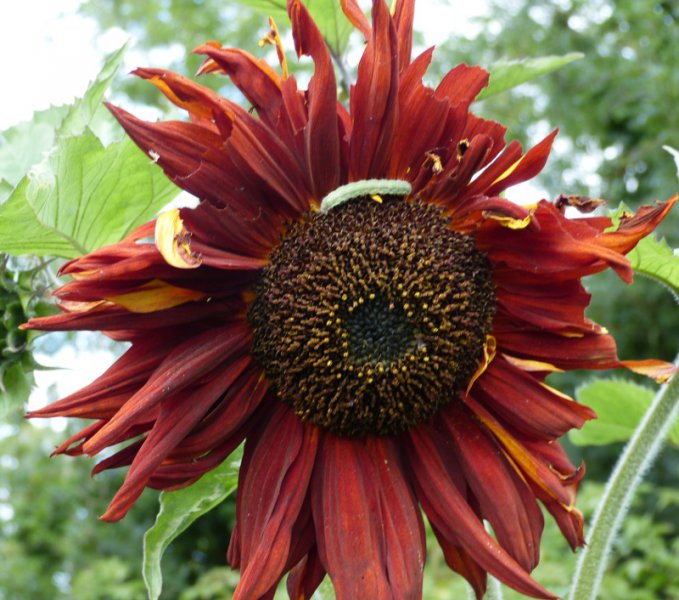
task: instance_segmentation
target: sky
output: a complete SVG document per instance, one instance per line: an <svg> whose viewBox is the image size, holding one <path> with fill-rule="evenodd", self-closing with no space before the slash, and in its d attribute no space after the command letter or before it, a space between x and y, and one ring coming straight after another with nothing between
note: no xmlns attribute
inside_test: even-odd
<svg viewBox="0 0 679 600"><path fill-rule="evenodd" d="M30 120L32 113L55 105L68 104L83 93L99 71L104 56L122 46L130 36L120 29L99 33L95 22L77 13L82 0L24 0L16 3L3 0L0 10L0 77L0 131L22 121ZM29 402L29 408L34 409L84 386L106 369L114 359L109 350L96 347L96 334L82 334L74 344L63 344L57 353L49 353L47 343L43 352L35 352L40 363L60 368L53 371L36 371L36 387ZM420 0L417 5L415 28L424 33L427 46L441 43L453 32L472 38L475 33L474 17L483 14L486 9L486 1L466 2L459 0ZM162 57L154 56L152 61L143 58L131 45L123 68L128 71L142 63L163 67ZM62 428L58 420L50 420L49 427Z"/></svg>
<svg viewBox="0 0 679 600"><path fill-rule="evenodd" d="M0 10L0 70L3 93L0 97L0 131L18 122L30 119L33 111L70 102L85 91L87 85L98 73L104 55L122 46L128 36L121 30L98 34L96 24L92 19L76 14L82 0L25 0L18 2L3 1ZM475 29L470 19L485 12L486 1L464 2L457 0L421 0L417 5L415 27L425 33L428 44L439 44L453 31L472 35ZM136 66L132 61L139 57L133 50L128 55L129 68Z"/></svg>

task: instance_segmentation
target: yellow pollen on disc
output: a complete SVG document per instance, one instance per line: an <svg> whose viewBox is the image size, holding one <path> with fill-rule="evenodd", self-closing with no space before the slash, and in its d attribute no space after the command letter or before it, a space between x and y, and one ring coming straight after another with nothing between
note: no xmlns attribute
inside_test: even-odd
<svg viewBox="0 0 679 600"><path fill-rule="evenodd" d="M480 364L486 363L487 336L495 313L495 294L489 259L476 248L472 238L453 231L442 209L413 199L386 195L380 205L366 195L323 212L312 212L290 226L262 272L248 316L253 333L253 354L263 367L274 393L302 419L344 437L398 434L422 422L463 392Z"/></svg>

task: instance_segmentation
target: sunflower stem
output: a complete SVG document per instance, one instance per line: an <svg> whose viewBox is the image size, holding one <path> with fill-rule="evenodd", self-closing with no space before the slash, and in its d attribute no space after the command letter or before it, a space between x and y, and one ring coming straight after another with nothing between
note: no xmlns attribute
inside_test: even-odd
<svg viewBox="0 0 679 600"><path fill-rule="evenodd" d="M576 569L574 583L568 600L596 600L612 545L624 517L629 509L633 496L645 473L654 461L671 426L679 411L679 375L674 375L669 382L658 391L652 404L644 416L624 450L607 484L591 525L589 543L580 556ZM679 364L679 355L675 363Z"/></svg>

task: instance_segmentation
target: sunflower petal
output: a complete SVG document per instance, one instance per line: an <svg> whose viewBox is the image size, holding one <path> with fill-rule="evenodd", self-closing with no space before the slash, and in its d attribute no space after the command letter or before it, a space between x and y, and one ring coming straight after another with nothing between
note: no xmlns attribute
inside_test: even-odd
<svg viewBox="0 0 679 600"><path fill-rule="evenodd" d="M281 405L264 426L260 434L249 438L246 444L247 468L242 470L239 479L237 516L239 525L241 578L234 595L234 600L260 597L280 580L287 562L292 540L292 530L306 496L314 464L320 431L316 428L303 425L293 413Z"/></svg>
<svg viewBox="0 0 679 600"><path fill-rule="evenodd" d="M556 597L536 583L517 562L506 553L485 530L483 523L476 515L448 475L438 451L431 438L427 436L422 426L411 430L409 438L411 443L409 455L416 483L416 493L428 517L436 528L449 540L454 540L481 566L506 584L520 592L538 598L556 599Z"/></svg>
<svg viewBox="0 0 679 600"><path fill-rule="evenodd" d="M499 542L516 561L529 573L538 565L540 540L544 523L541 511L531 490L501 453L498 447L466 412L458 409L442 411L443 422L455 442L458 457L467 482L479 503L482 514L491 524Z"/></svg>
<svg viewBox="0 0 679 600"><path fill-rule="evenodd" d="M384 0L373 0L373 26L372 33L364 54L359 64L357 82L352 91L350 102L352 115L354 119L350 147L350 181L383 177L390 157L392 140L396 130L397 116L398 70L398 44L395 27Z"/></svg>
<svg viewBox="0 0 679 600"><path fill-rule="evenodd" d="M321 447L318 464L314 474L312 504L313 516L316 527L319 556L333 583L338 600L352 600L356 598L370 598L376 600L389 600L392 596L388 576L382 528L382 513L377 481L379 476L363 441L326 434Z"/></svg>

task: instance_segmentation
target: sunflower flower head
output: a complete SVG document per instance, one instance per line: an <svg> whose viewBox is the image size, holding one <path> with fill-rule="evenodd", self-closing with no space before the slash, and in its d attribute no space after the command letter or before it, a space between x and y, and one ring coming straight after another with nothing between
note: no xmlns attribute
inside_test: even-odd
<svg viewBox="0 0 679 600"><path fill-rule="evenodd" d="M565 218L567 205L589 211L597 202L570 195L524 207L501 196L511 186L534 177L544 166L556 131L525 153L517 142L504 143L505 127L471 114L469 105L489 81L485 70L460 64L433 89L421 83L433 51L411 58L414 0L397 0L392 14L383 0L373 0L371 24L353 0L341 2L346 15L367 40L347 107L339 102L331 56L316 25L300 0L287 0L297 54L311 56L316 70L304 91L288 69L275 23L264 40L277 48L280 70L241 50L208 43L195 51L207 57L199 73L226 74L254 108L254 113L171 71L143 68L135 71L188 113L189 120L147 123L116 107L109 108L132 139L160 165L171 180L201 201L197 207L168 211L119 242L67 263L61 271L73 278L56 291L62 314L29 321L30 328L46 330L99 330L132 346L93 384L29 416L83 417L93 422L56 449L58 454L93 455L115 446L93 471L129 466L126 479L102 518L111 522L122 518L146 487L170 490L192 484L245 441L237 498L237 520L228 551L228 562L242 573L235 600L270 598L286 573L290 598L308 599L328 573L339 599L421 599L425 555L424 516L429 520L449 566L466 578L481 599L489 573L529 597L554 598L529 575L538 562L545 507L574 549L583 544L583 517L573 504L584 469L572 465L556 439L595 416L592 410L546 385L545 376L554 371L627 367L662 379L673 367L658 361L619 361L613 337L583 315L589 299L580 278L611 267L628 283L633 272L625 255L665 217L676 198L623 218L615 231L608 217Z"/></svg>

